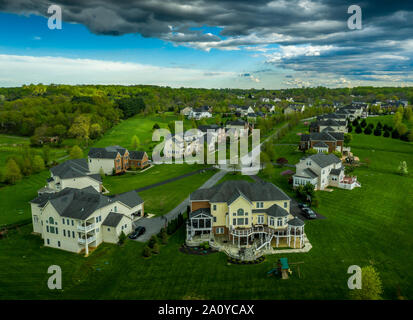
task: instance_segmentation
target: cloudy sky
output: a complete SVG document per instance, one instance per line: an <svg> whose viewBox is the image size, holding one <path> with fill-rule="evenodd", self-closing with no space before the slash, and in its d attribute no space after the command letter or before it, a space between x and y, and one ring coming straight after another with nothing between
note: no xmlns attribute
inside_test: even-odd
<svg viewBox="0 0 413 320"><path fill-rule="evenodd" d="M272 89L320 85L334 87L365 85L381 86L385 85L410 86L413 80L413 1L397 1L283 0L270 1L262 0L98 0L82 1L56 0L52 2L41 0L0 0L0 86L14 86L31 83L106 84L148 84L216 88L263 88ZM61 6L63 22L61 31L48 29L48 8L52 3ZM348 12L349 5L359 5L362 11L362 29L348 29L347 21L352 14Z"/></svg>

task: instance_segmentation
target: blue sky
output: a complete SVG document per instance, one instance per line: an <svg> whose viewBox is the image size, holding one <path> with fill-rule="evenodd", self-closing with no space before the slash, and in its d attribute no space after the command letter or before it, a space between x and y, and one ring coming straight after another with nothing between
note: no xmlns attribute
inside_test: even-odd
<svg viewBox="0 0 413 320"><path fill-rule="evenodd" d="M347 26L349 1L326 0L258 1L200 0L196 3L187 1L131 0L128 5L109 0L97 0L90 4L56 0L61 5L63 16L63 30L50 30L47 26L47 1L40 0L38 9L28 0L4 0L0 5L0 86L15 86L27 83L51 83L150 84L199 87L265 88L270 89L307 86L410 85L413 80L412 70L413 34L413 7L405 2L386 1L379 7L372 1L360 1L363 12L363 30L349 30Z"/></svg>

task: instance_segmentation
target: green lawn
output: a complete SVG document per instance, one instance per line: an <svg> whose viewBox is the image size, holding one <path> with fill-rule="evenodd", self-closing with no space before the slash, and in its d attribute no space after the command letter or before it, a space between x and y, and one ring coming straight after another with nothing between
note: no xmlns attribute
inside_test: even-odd
<svg viewBox="0 0 413 320"><path fill-rule="evenodd" d="M254 181L251 177L247 175L243 175L239 172L235 172L235 175L234 172L228 172L224 177L219 180L217 184L219 184L229 180L245 180L249 182L254 182Z"/></svg>
<svg viewBox="0 0 413 320"><path fill-rule="evenodd" d="M199 173L176 181L141 192L139 194L145 202L145 212L157 215L164 215L181 203L189 194L197 189L215 173L215 170L208 170L203 173Z"/></svg>
<svg viewBox="0 0 413 320"><path fill-rule="evenodd" d="M362 167L354 171L363 187L351 191L337 189L332 192L319 192L320 204L318 210L326 219L306 222L306 233L313 247L309 253L285 254L267 257L264 263L257 265L227 265L225 254L218 253L207 256L186 255L178 251L186 236L183 227L171 238L167 246L162 246L160 254L147 259L141 257L143 244L128 240L123 247L104 243L88 258L54 249L44 248L40 239L31 234L31 225L10 232L8 238L0 241L0 299L128 299L181 299L189 297L212 299L348 299L347 270L350 265L362 266L373 264L379 272L383 283L385 299L397 299L398 292L407 299L413 299L413 261L410 256L413 251L413 193L413 174L403 178L395 172L400 159L405 159L412 171L413 163L413 144L390 139L355 134L351 150L362 159L369 156L371 163L370 168ZM140 193L145 200L146 211L166 212L173 201L178 203L207 178L208 172L204 176L198 175ZM279 257L288 257L291 262L303 261L300 279L294 267L292 277L287 281L266 277L266 272L271 269ZM63 273L63 291L52 291L47 289L47 268L53 264L61 266ZM277 168L273 181L291 195L286 178L278 174L287 168Z"/></svg>
<svg viewBox="0 0 413 320"><path fill-rule="evenodd" d="M0 201L1 205L0 216L0 226L6 224L16 223L31 219L31 214L29 202L37 196L37 190L46 185L46 180L50 174L47 170L42 172L25 178L15 185L7 186L0 188Z"/></svg>
<svg viewBox="0 0 413 320"><path fill-rule="evenodd" d="M204 165L191 165L184 163L182 164L167 164L157 165L143 172L137 171L118 176L105 176L103 182L104 186L109 190L111 194L115 194L125 192L134 189L136 189L147 186L172 178L180 176L187 173L195 171L204 167Z"/></svg>
<svg viewBox="0 0 413 320"><path fill-rule="evenodd" d="M131 139L135 134L139 139L141 144L140 149L147 151L150 155L153 147L159 143L158 141L152 142L153 126L156 122L162 128L168 128L168 122L179 120L178 116L168 113L162 116L158 115L137 115L124 121L107 131L101 139L94 143L92 147L104 147L112 145L119 145L126 148L131 148ZM188 120L184 120L184 126L188 127L190 123Z"/></svg>

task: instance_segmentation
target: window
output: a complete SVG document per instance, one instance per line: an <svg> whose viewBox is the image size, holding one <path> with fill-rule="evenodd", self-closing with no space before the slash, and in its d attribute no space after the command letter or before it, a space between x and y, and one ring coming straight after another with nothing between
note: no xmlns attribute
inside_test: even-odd
<svg viewBox="0 0 413 320"><path fill-rule="evenodd" d="M241 207L239 210L238 208L237 215L239 216L243 216L244 215L244 211Z"/></svg>
<svg viewBox="0 0 413 320"><path fill-rule="evenodd" d="M272 216L269 220L269 222L270 226L274 226L274 219Z"/></svg>
<svg viewBox="0 0 413 320"><path fill-rule="evenodd" d="M236 220L234 217L233 221L233 225L237 225Z"/></svg>
<svg viewBox="0 0 413 320"><path fill-rule="evenodd" d="M49 226L46 226L46 229L48 233L49 231Z"/></svg>
<svg viewBox="0 0 413 320"><path fill-rule="evenodd" d="M58 234L58 228L56 226L56 234Z"/></svg>
<svg viewBox="0 0 413 320"><path fill-rule="evenodd" d="M64 225L65 223L65 219L63 217L62 222Z"/></svg>
<svg viewBox="0 0 413 320"><path fill-rule="evenodd" d="M50 244L50 240L48 238L47 240L47 244L49 245Z"/></svg>
<svg viewBox="0 0 413 320"><path fill-rule="evenodd" d="M257 223L260 224L264 224L264 216L263 215L259 215L258 218Z"/></svg>
<svg viewBox="0 0 413 320"><path fill-rule="evenodd" d="M277 226L282 226L282 218L278 218L277 221Z"/></svg>
<svg viewBox="0 0 413 320"><path fill-rule="evenodd" d="M67 233L69 238L70 238L70 231L68 229Z"/></svg>
<svg viewBox="0 0 413 320"><path fill-rule="evenodd" d="M248 218L245 218L244 220L244 224L247 225L248 223Z"/></svg>
<svg viewBox="0 0 413 320"><path fill-rule="evenodd" d="M107 231L110 231L112 229L108 228L107 227Z"/></svg>
<svg viewBox="0 0 413 320"><path fill-rule="evenodd" d="M67 225L70 225L70 221L71 220L67 219Z"/></svg>
<svg viewBox="0 0 413 320"><path fill-rule="evenodd" d="M59 240L58 243L58 247L62 246L61 245Z"/></svg>
<svg viewBox="0 0 413 320"><path fill-rule="evenodd" d="M97 234L99 232L99 228L97 228L96 230Z"/></svg>
<svg viewBox="0 0 413 320"><path fill-rule="evenodd" d="M257 208L263 208L263 202L257 202L256 205Z"/></svg>
<svg viewBox="0 0 413 320"><path fill-rule="evenodd" d="M216 228L215 232L217 233L215 234L224 234L224 228L223 227L220 227Z"/></svg>
<svg viewBox="0 0 413 320"><path fill-rule="evenodd" d="M49 217L49 222L50 224L54 224L54 220L53 217Z"/></svg>
<svg viewBox="0 0 413 320"><path fill-rule="evenodd" d="M72 222L72 226L74 226L74 220L70 221Z"/></svg>
<svg viewBox="0 0 413 320"><path fill-rule="evenodd" d="M244 223L244 218L238 218L237 221L237 225L243 225Z"/></svg>
<svg viewBox="0 0 413 320"><path fill-rule="evenodd" d="M50 233L55 233L55 227L51 226L50 227Z"/></svg>
<svg viewBox="0 0 413 320"><path fill-rule="evenodd" d="M213 218L213 222L216 222L217 221L217 217L214 216Z"/></svg>
<svg viewBox="0 0 413 320"><path fill-rule="evenodd" d="M114 207L114 212L117 212L117 206Z"/></svg>
<svg viewBox="0 0 413 320"><path fill-rule="evenodd" d="M75 238L75 233L76 232L72 231L72 237Z"/></svg>
<svg viewBox="0 0 413 320"><path fill-rule="evenodd" d="M284 202L284 208L287 208L288 204L287 202Z"/></svg>
<svg viewBox="0 0 413 320"><path fill-rule="evenodd" d="M214 212L217 208L215 204L214 203L213 207Z"/></svg>

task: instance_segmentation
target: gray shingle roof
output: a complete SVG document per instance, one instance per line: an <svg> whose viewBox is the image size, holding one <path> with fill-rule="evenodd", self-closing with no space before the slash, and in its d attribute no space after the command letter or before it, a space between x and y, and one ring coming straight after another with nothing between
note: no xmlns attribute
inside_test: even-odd
<svg viewBox="0 0 413 320"><path fill-rule="evenodd" d="M86 187L88 188L80 189L66 188L59 192L42 194L30 202L37 204L41 207L44 207L49 201L56 210L60 216L76 219L85 220L98 209L99 209L117 201L121 202L129 207L132 207L143 202L143 201L135 191L131 191L126 193L109 197L103 195L98 192L92 187Z"/></svg>
<svg viewBox="0 0 413 320"><path fill-rule="evenodd" d="M232 200L235 196L241 192L244 196L252 202L257 201L291 200L288 195L287 195L280 189L273 184L268 182L257 182L253 183L242 180L229 180L210 188L199 189L190 194L190 200L208 200L211 202L227 202Z"/></svg>
<svg viewBox="0 0 413 320"><path fill-rule="evenodd" d="M117 153L120 153L123 157L124 153L125 155L126 149L120 146L114 145L116 146L110 146L103 148L91 148L88 154L90 158L111 159L115 159L117 155Z"/></svg>
<svg viewBox="0 0 413 320"><path fill-rule="evenodd" d="M234 121L227 121L226 125L239 126L245 126L246 122L244 120L238 119Z"/></svg>
<svg viewBox="0 0 413 320"><path fill-rule="evenodd" d="M68 160L56 166L51 168L50 170L54 176L58 176L62 179L67 179L81 177L86 176L90 174L88 166L87 159L74 159L72 160ZM93 175L92 178L96 180L101 181L100 175L97 176Z"/></svg>
<svg viewBox="0 0 413 320"><path fill-rule="evenodd" d="M129 159L134 160L142 160L143 156L144 158L145 151L129 151Z"/></svg>
<svg viewBox="0 0 413 320"><path fill-rule="evenodd" d="M313 178L313 179L318 177L316 173L312 170L309 168L307 168L303 170L305 174L306 174L310 177Z"/></svg>
<svg viewBox="0 0 413 320"><path fill-rule="evenodd" d="M338 176L339 174L340 176L340 174L342 170L343 169L332 169L330 172L330 174Z"/></svg>
<svg viewBox="0 0 413 320"><path fill-rule="evenodd" d="M102 225L113 227L117 227L121 220L122 220L123 216L122 214L113 212L110 212L104 221L103 221Z"/></svg>
<svg viewBox="0 0 413 320"><path fill-rule="evenodd" d="M285 217L289 215L288 211L287 211L276 204L275 204L270 207L266 209L253 209L252 212L255 213L265 213L270 216L275 217Z"/></svg>
<svg viewBox="0 0 413 320"><path fill-rule="evenodd" d="M300 219L296 217L294 217L294 218L288 221L288 223L289 225L298 227L299 226L303 226L304 224L304 222Z"/></svg>
<svg viewBox="0 0 413 320"><path fill-rule="evenodd" d="M133 191L126 192L121 194L115 195L111 197L114 201L119 201L131 208L143 203L143 199L139 196L137 192L132 190Z"/></svg>
<svg viewBox="0 0 413 320"><path fill-rule="evenodd" d="M332 164L339 163L341 163L341 161L338 157L333 154L326 154L320 153L311 156L307 158L308 160L308 158L315 162L317 164L322 168L323 168Z"/></svg>

